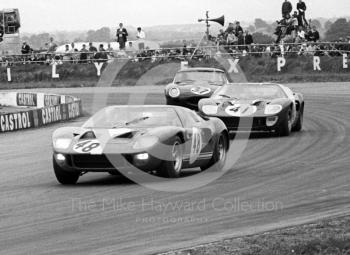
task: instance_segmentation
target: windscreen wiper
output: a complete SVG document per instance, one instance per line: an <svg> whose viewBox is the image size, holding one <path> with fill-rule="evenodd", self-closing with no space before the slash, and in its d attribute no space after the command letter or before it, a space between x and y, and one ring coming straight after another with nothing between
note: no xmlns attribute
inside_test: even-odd
<svg viewBox="0 0 350 255"><path fill-rule="evenodd" d="M129 125L138 123L139 122L144 121L150 118L149 116L144 116L146 117L137 118L128 122L125 123L125 126L129 126Z"/></svg>

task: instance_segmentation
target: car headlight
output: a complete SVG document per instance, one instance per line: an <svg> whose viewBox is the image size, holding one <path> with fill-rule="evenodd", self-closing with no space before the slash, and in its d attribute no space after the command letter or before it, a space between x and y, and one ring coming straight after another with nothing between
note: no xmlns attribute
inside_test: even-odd
<svg viewBox="0 0 350 255"><path fill-rule="evenodd" d="M203 113L207 114L208 115L213 115L217 114L218 110L218 106L214 105L204 105L202 108Z"/></svg>
<svg viewBox="0 0 350 255"><path fill-rule="evenodd" d="M267 117L266 120L266 124L268 127L272 127L273 126L278 122L278 117L276 116L272 116L274 117Z"/></svg>
<svg viewBox="0 0 350 255"><path fill-rule="evenodd" d="M265 114L267 115L271 115L278 114L280 111L281 113L282 107L281 105L267 105L265 109Z"/></svg>
<svg viewBox="0 0 350 255"><path fill-rule="evenodd" d="M56 140L55 139L54 146L57 149L68 149L68 148L70 145L72 140L68 138L60 138Z"/></svg>
<svg viewBox="0 0 350 255"><path fill-rule="evenodd" d="M140 138L134 143L133 148L134 149L141 149L148 148L153 146L158 142L159 138L154 136L150 136L146 137L142 137Z"/></svg>
<svg viewBox="0 0 350 255"><path fill-rule="evenodd" d="M170 97L175 98L179 97L180 95L180 90L178 88L174 87L172 88L170 88L168 93Z"/></svg>

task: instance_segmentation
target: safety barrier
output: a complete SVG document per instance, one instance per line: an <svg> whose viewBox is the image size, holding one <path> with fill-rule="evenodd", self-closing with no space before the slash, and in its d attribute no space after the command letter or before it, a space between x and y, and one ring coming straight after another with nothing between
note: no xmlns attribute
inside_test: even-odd
<svg viewBox="0 0 350 255"><path fill-rule="evenodd" d="M0 92L0 106L19 107L18 111L6 113L0 113L0 133L1 133L40 127L50 124L76 118L82 116L82 104L81 99L70 96L40 93L20 92ZM26 108L31 107L33 108Z"/></svg>

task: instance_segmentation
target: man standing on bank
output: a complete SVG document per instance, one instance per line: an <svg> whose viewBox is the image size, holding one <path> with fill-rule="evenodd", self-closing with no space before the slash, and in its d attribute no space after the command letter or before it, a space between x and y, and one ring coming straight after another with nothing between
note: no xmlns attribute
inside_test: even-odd
<svg viewBox="0 0 350 255"><path fill-rule="evenodd" d="M119 44L119 46L120 50L124 50L125 49L125 45L127 41L128 32L127 31L123 26L123 23L121 23L120 22L119 27L117 30L116 37L117 37L117 41Z"/></svg>
<svg viewBox="0 0 350 255"><path fill-rule="evenodd" d="M290 15L293 9L292 3L287 0L284 1L286 2L283 2L282 9L282 16L285 20L288 14L290 17Z"/></svg>
<svg viewBox="0 0 350 255"><path fill-rule="evenodd" d="M307 8L305 2L302 1L302 0L299 0L298 4L297 2L297 9L299 14L298 18L299 26L304 26L305 23L305 26L308 26L308 23L306 19L305 12Z"/></svg>

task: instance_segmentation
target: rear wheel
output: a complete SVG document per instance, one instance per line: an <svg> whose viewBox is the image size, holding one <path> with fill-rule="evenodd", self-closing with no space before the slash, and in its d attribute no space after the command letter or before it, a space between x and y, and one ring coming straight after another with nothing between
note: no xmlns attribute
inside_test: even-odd
<svg viewBox="0 0 350 255"><path fill-rule="evenodd" d="M281 124L280 122L279 128L278 126L277 132L279 136L289 136L291 134L292 128L292 109L289 109L285 118Z"/></svg>
<svg viewBox="0 0 350 255"><path fill-rule="evenodd" d="M227 147L228 149L227 140L225 134L221 134L215 146L213 151L213 155L210 161L206 166L202 167L201 168L202 171L206 170L213 166L215 167L215 170L219 170L220 171L224 166L226 161L227 153Z"/></svg>
<svg viewBox="0 0 350 255"><path fill-rule="evenodd" d="M53 159L53 166L55 175L58 182L64 185L71 185L76 184L80 176L80 173L70 172L66 171L61 167L58 165L55 159Z"/></svg>
<svg viewBox="0 0 350 255"><path fill-rule="evenodd" d="M171 178L176 178L180 176L182 168L183 160L183 148L181 139L177 136L173 141L170 146L170 152L171 160L169 161L164 161L160 170L160 174L164 177Z"/></svg>

